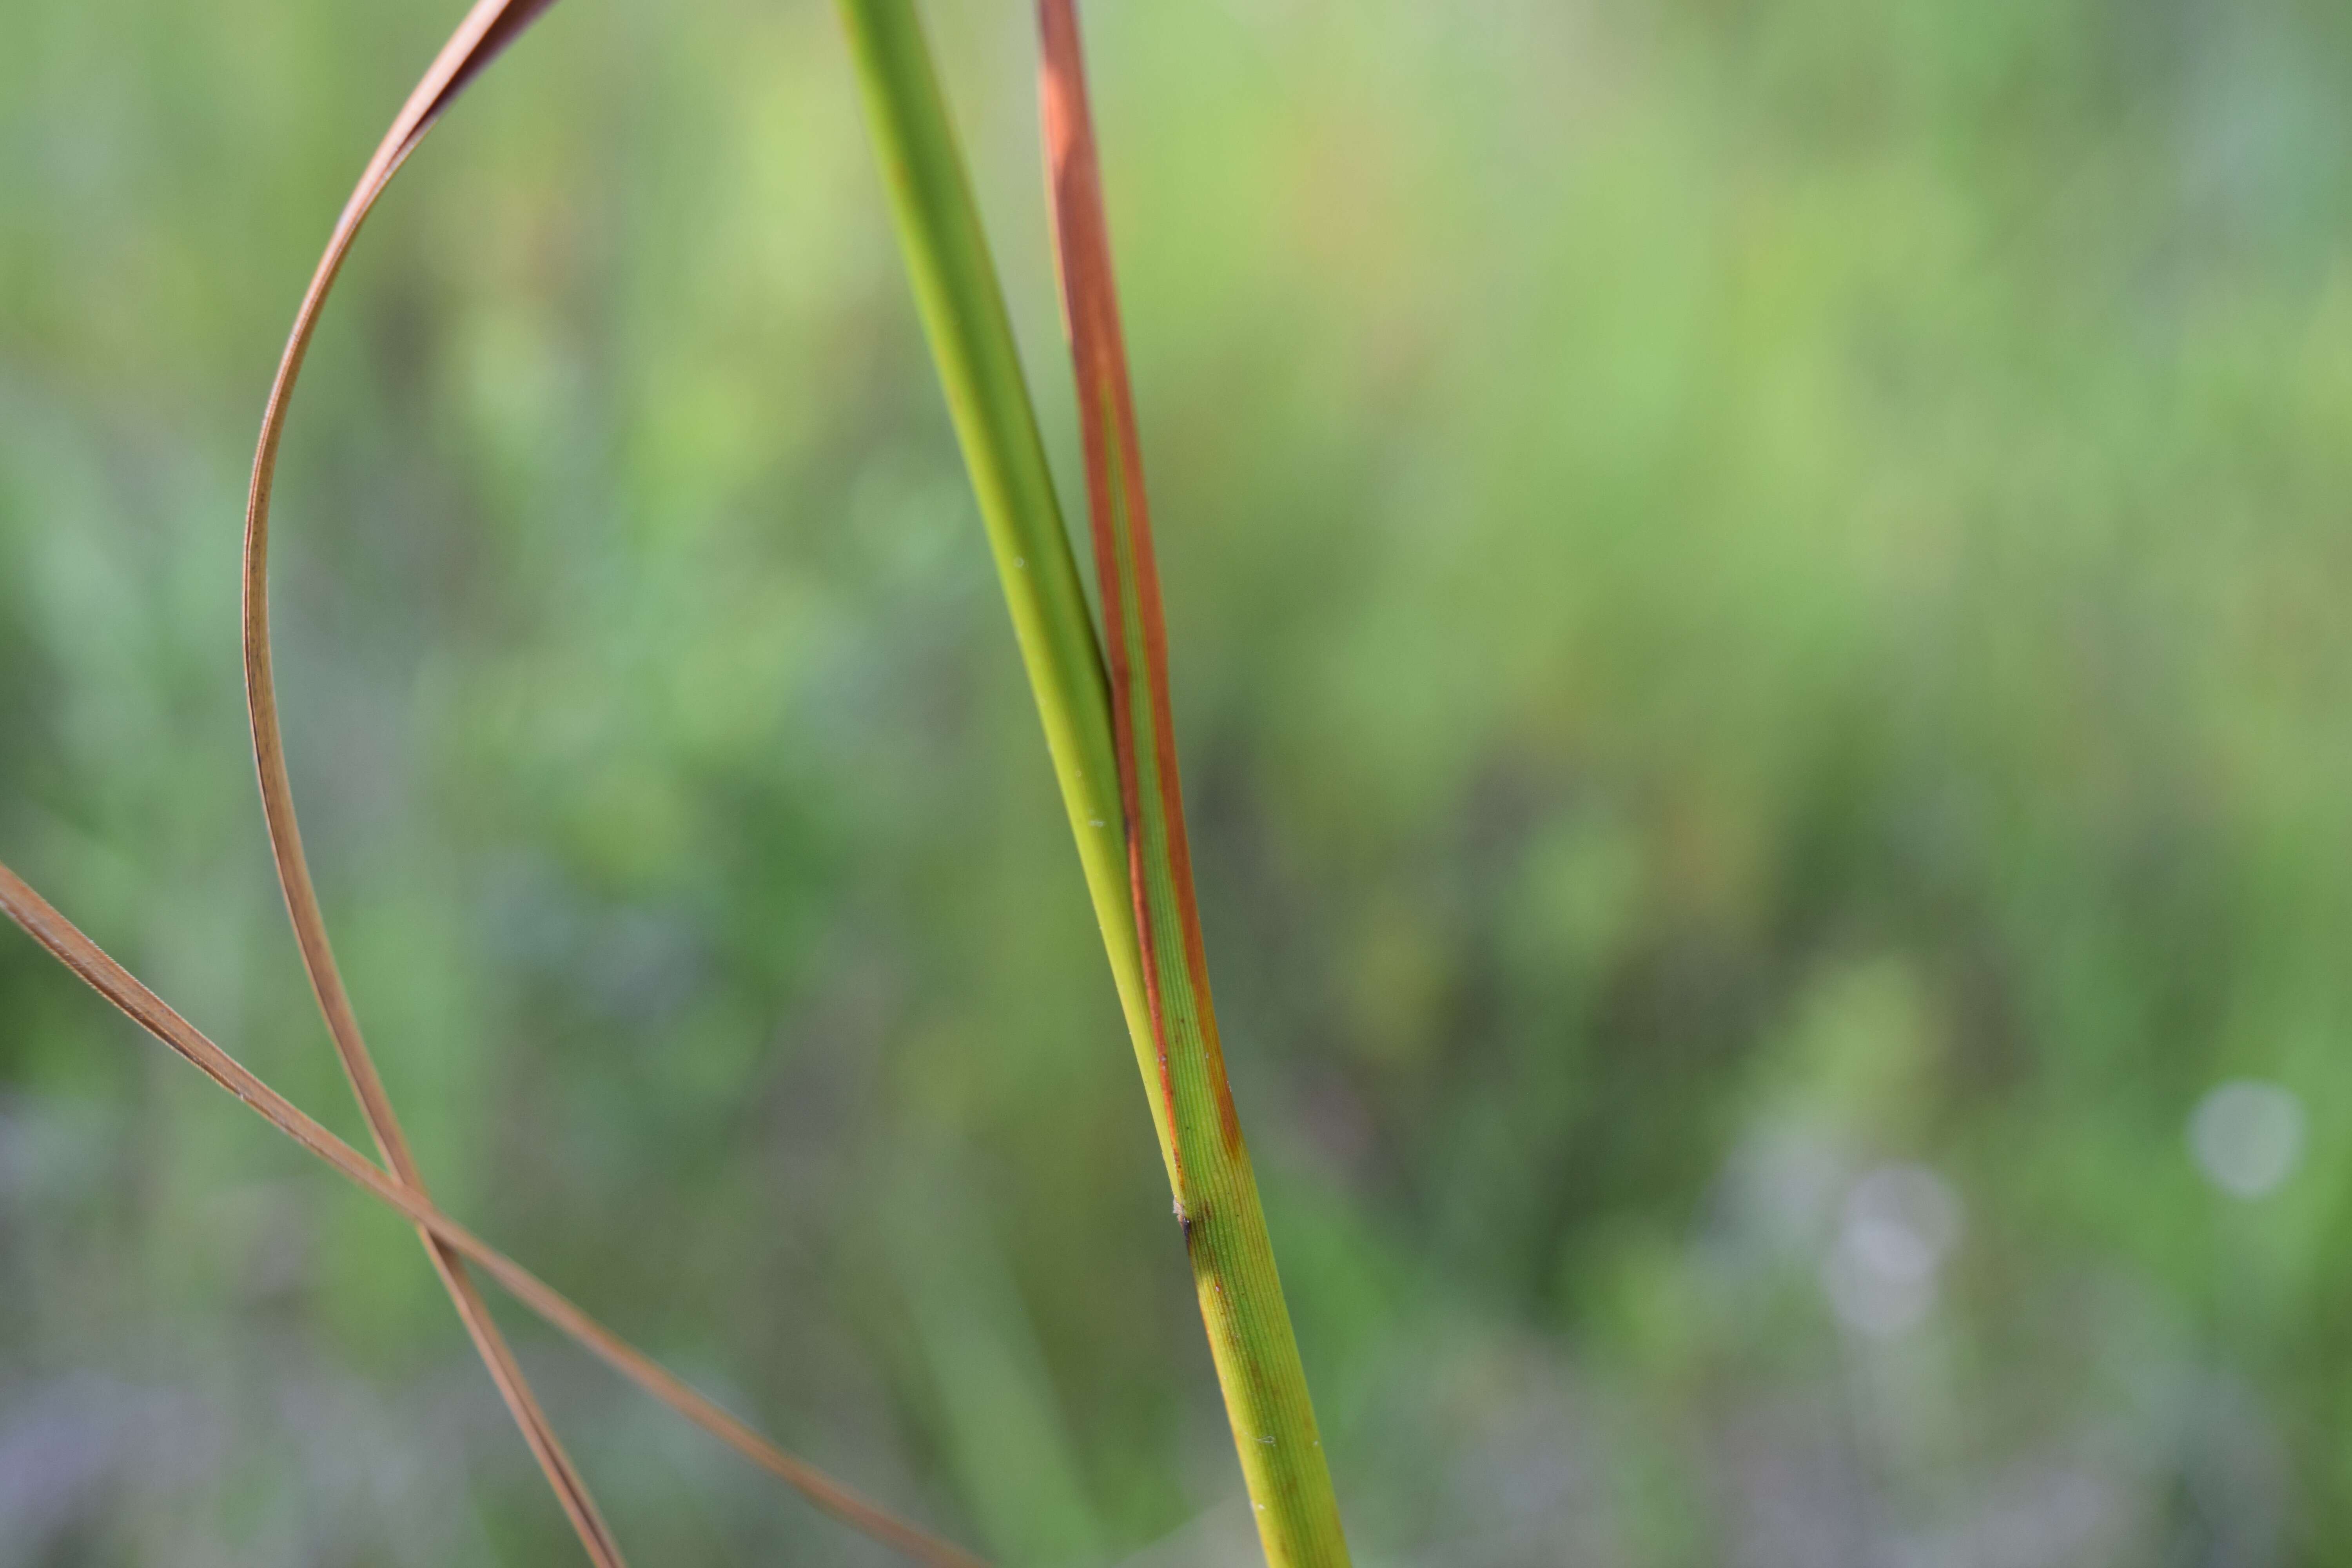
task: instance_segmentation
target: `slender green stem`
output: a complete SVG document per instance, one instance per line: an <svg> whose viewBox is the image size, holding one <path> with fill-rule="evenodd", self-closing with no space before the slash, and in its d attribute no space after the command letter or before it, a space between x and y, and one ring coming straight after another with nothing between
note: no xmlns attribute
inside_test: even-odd
<svg viewBox="0 0 2352 1568"><path fill-rule="evenodd" d="M979 503L1131 1034L1136 1038L1172 1177L1175 1159L1168 1144L1134 921L1107 675L1047 461L1000 285L920 25L908 0L840 0L914 291Z"/></svg>
<svg viewBox="0 0 2352 1568"><path fill-rule="evenodd" d="M1090 426L1090 489L1097 489L1097 555L1119 640L1112 665L1125 685L1116 699L1061 515L1012 331L951 124L911 0L841 0L915 292L974 485L1077 844L1152 1112L1241 1465L1269 1563L1276 1568L1346 1568L1348 1551L1246 1148L1230 1100L1199 944L1166 710L1164 647L1152 647L1160 617L1139 475L1120 459L1134 445L1122 370L1105 380L1090 350L1117 310L1108 295L1107 249L1080 251L1100 290L1071 313L1086 418L1117 425L1099 453ZM1057 177L1057 214L1066 243L1072 215ZM1098 222L1089 168L1082 222Z"/></svg>

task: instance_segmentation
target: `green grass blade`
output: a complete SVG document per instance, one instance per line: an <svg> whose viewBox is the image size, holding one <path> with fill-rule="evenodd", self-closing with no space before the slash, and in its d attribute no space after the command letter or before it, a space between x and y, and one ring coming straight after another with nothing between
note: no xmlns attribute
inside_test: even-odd
<svg viewBox="0 0 2352 1568"><path fill-rule="evenodd" d="M1063 284L1077 373L1093 530L1109 653L1108 671L1084 602L1002 297L955 139L910 0L842 0L915 289L992 541L1138 1054L1241 1462L1268 1560L1276 1568L1344 1568L1348 1551L1245 1144L1225 1076L1194 904L1168 700L1166 641L1075 26L1067 4L1044 5L1046 112Z"/></svg>
<svg viewBox="0 0 2352 1568"><path fill-rule="evenodd" d="M919 20L908 0L840 0L914 291L979 503L1131 1033L1137 1042L1171 1177L1175 1179L1129 893L1129 880L1106 675L993 264Z"/></svg>

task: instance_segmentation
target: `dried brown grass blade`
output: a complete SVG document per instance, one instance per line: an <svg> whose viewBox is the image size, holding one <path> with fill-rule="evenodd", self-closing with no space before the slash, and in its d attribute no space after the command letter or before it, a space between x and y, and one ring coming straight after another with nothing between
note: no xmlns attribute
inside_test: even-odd
<svg viewBox="0 0 2352 1568"><path fill-rule="evenodd" d="M1039 0L1041 98L1057 265L1074 364L1111 702L1112 736L1129 853L1129 889L1177 1209L1260 1539L1271 1568L1346 1568L1349 1553L1225 1066L1209 982L1187 837L1173 730L1167 631L1075 0Z"/></svg>
<svg viewBox="0 0 2352 1568"><path fill-rule="evenodd" d="M140 1026L309 1152L403 1215L438 1243L487 1273L525 1306L640 1387L796 1490L834 1518L932 1568L989 1568L984 1561L906 1521L814 1467L788 1454L623 1341L553 1289L437 1209L423 1194L390 1175L291 1103L183 1018L5 867L0 864L0 908L43 947Z"/></svg>
<svg viewBox="0 0 2352 1568"><path fill-rule="evenodd" d="M549 0L478 0L399 112L341 215L303 300L268 400L252 477L244 551L244 653L251 730L272 852L306 971L373 1139L394 1175L422 1196L426 1189L362 1033L334 959L302 847L285 760L274 686L267 599L268 512L276 460L292 391L326 297L370 209L399 166L464 85L552 2ZM624 1568L618 1545L457 1254L427 1233L424 1242L457 1310L552 1489L596 1568Z"/></svg>
<svg viewBox="0 0 2352 1568"><path fill-rule="evenodd" d="M203 1037L170 1035L123 999L128 996L170 1022L176 1017L117 967L110 977L134 989L99 987L141 1022L308 1146L416 1220L461 1316L593 1559L619 1568L619 1551L459 1260L469 1257L533 1309L654 1394L840 1520L927 1563L967 1568L980 1561L891 1515L813 1468L780 1450L601 1327L526 1273L431 1214L422 1181L368 1047L335 961L302 846L286 763L276 694L268 610L268 523L277 460L293 389L327 298L363 222L391 179L456 95L553 0L478 0L397 115L339 218L299 310L265 411L249 492L244 557L244 651L252 736L272 849L304 964L348 1075L385 1162L414 1200L394 1200L380 1173L362 1160L364 1174L317 1138L330 1137L257 1083L215 1048L217 1063L189 1048ZM84 940L81 962L49 945L94 984L111 963Z"/></svg>

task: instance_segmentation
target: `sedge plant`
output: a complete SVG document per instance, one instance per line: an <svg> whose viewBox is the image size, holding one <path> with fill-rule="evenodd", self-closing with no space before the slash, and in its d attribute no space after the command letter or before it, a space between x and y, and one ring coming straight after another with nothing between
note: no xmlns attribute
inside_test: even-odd
<svg viewBox="0 0 2352 1568"><path fill-rule="evenodd" d="M1220 1045L1192 883L1173 740L1166 634L1076 17L1071 0L1040 0L1042 100L1059 272L1074 365L1104 631L1097 641L1000 289L958 144L912 0L840 0L910 275L996 562L1148 1097L1242 1467L1268 1562L1277 1568L1328 1568L1349 1561L1339 1511Z"/></svg>
<svg viewBox="0 0 2352 1568"><path fill-rule="evenodd" d="M1168 642L1073 0L1040 0L1041 96L1058 272L1076 388L1101 627L1090 612L963 160L913 0L838 0L911 282L983 520L1136 1055L1253 1511L1272 1568L1339 1568L1349 1561L1339 1516L1219 1040L1191 872L1171 712ZM852 1527L941 1568L972 1568L979 1561L780 1449L440 1211L429 1197L342 984L305 858L278 714L268 601L270 503L279 443L310 341L341 268L376 200L446 107L552 0L478 0L394 121L337 222L304 296L268 399L249 490L244 552L244 655L251 732L270 845L306 973L383 1162L375 1164L286 1100L171 1009L3 865L0 905L43 946L143 1027L297 1142L414 1224L462 1321L592 1563L619 1568L622 1551L480 1298L468 1268L479 1268L558 1330Z"/></svg>

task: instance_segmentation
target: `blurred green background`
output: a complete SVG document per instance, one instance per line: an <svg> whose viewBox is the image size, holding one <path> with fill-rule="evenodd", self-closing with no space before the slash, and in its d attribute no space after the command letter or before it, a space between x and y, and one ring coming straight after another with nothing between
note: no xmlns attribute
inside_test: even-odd
<svg viewBox="0 0 2352 1568"><path fill-rule="evenodd" d="M2352 1513L2352 11L2331 0L1210 1L1090 9L1090 42L1163 562L1204 914L1234 1069L1351 1531L1366 1563L1969 1568L2327 1563ZM292 764L331 921L384 1074L444 1205L785 1443L1011 1564L1236 1564L1252 1535L1150 1130L1034 719L899 268L828 5L572 4L557 8L451 115L381 207L320 331L285 449L275 600ZM364 1141L296 962L261 836L236 661L236 549L253 429L299 289L352 179L460 7L275 0L0 0L0 855L273 1084ZM0 931L0 1562L47 1564L554 1564L578 1553L410 1235ZM637 1563L890 1562L515 1314L523 1353ZM928 8L1065 479L1076 472L1043 209L1026 6L945 0Z"/></svg>

